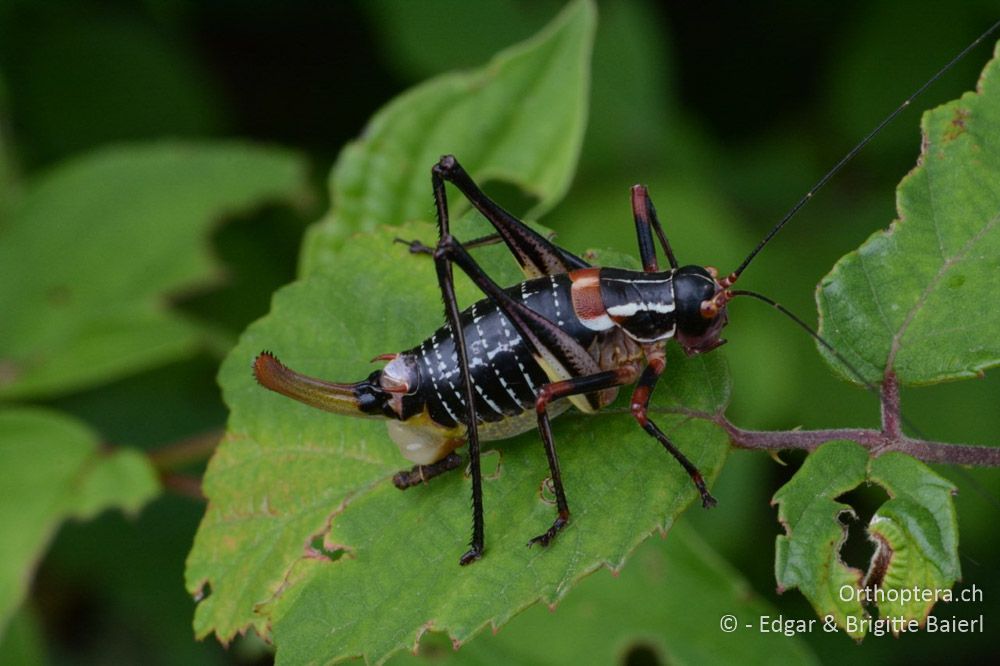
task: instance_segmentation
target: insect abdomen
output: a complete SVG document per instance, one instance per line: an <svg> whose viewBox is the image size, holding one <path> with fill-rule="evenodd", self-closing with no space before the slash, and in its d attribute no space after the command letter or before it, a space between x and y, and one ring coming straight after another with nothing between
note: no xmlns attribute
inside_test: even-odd
<svg viewBox="0 0 1000 666"><path fill-rule="evenodd" d="M533 409L539 388L550 380L535 360L527 344L493 302L487 299L478 302L463 312L460 318L468 353L470 378L474 388L478 420L485 424L495 424ZM419 346L405 353L415 355L420 376L419 393L411 397L422 402L435 422L448 427L464 422L466 412L453 336L450 328L446 326L439 329ZM508 294L555 323L586 347L596 334L582 325L573 312L570 291L570 281L567 275L556 275L530 280L506 290ZM498 433L505 429L494 427Z"/></svg>

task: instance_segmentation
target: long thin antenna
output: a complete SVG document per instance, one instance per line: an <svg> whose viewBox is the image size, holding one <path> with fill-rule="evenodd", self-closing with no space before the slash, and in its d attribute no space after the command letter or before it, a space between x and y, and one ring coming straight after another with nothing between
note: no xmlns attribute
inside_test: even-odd
<svg viewBox="0 0 1000 666"><path fill-rule="evenodd" d="M852 159L889 123L908 107L917 97L961 60L973 49L1000 27L999 20L954 57L943 67L915 91L908 98L886 117L856 145L801 198L779 221L744 260L734 272L732 277L738 277L755 257L816 193Z"/></svg>
<svg viewBox="0 0 1000 666"><path fill-rule="evenodd" d="M864 378L860 371L815 330L808 324L781 304L762 294L747 290L732 290L728 292L733 296L749 296L761 301L775 308L788 317L832 354L853 374L855 378L869 390L877 395L881 394L878 387Z"/></svg>

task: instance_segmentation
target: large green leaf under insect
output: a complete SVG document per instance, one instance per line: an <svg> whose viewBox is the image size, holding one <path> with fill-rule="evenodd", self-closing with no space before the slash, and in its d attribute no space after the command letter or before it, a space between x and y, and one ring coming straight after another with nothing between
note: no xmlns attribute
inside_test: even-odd
<svg viewBox="0 0 1000 666"><path fill-rule="evenodd" d="M471 527L470 483L459 471L401 494L388 478L407 463L396 451L381 421L332 416L269 392L254 384L248 363L262 348L270 348L302 372L336 380L358 380L373 369L367 360L379 353L408 348L441 324L441 307L432 262L391 241L396 234L432 239L434 227L422 224L355 237L321 273L279 291L270 315L251 327L223 366L220 377L232 412L228 436L209 467L204 488L211 502L188 563L188 586L206 594L196 612L196 631L228 638L248 625L274 632L280 656L295 661L361 655L378 660L413 642L430 626L464 641L488 623L499 625L536 600L556 601L581 577L601 566L620 567L629 552L651 532L664 529L698 495L684 471L621 408L593 417L567 415L556 421L555 434L574 520L549 549L525 547L526 541L549 525L555 510L540 487L548 472L539 438L532 432L499 444L500 452L485 455L486 557L471 567L457 566ZM728 398L728 381L721 355L688 360L670 356L670 374L656 392L655 408L682 405L709 412L720 410ZM709 423L665 415L656 417L696 465L712 479L728 451L725 434ZM495 246L479 253L484 264L493 275L511 275L514 262ZM460 282L460 299L467 304L475 290Z"/></svg>

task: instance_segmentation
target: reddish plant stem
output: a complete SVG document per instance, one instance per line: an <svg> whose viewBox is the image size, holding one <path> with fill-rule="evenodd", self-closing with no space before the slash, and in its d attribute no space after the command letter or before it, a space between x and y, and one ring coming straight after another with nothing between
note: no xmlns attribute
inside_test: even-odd
<svg viewBox="0 0 1000 666"><path fill-rule="evenodd" d="M894 372L887 370L881 388L881 414L882 432L889 440L899 440L902 436L900 422L901 412L898 380Z"/></svg>
<svg viewBox="0 0 1000 666"><path fill-rule="evenodd" d="M1000 447L958 444L916 439L902 435L892 438L885 433L874 429L841 429L782 431L762 431L744 430L734 425L722 416L708 417L727 431L734 447L746 449L761 450L801 449L811 451L828 441L847 440L856 442L876 455L894 451L905 453L926 462L995 467L1000 466Z"/></svg>
<svg viewBox="0 0 1000 666"><path fill-rule="evenodd" d="M740 428L727 419L723 411L712 413L681 408L654 410L687 415L688 417L711 421L726 431L733 446L740 449L773 451L792 449L812 451L828 441L841 440L854 441L868 450L875 457L891 451L902 452L922 461L934 463L968 465L984 467L1000 467L1000 447L993 446L946 443L908 436L901 431L904 424L915 430L902 415L898 377L890 370L885 373L879 391L881 406L881 430L856 428L778 431L757 431Z"/></svg>
<svg viewBox="0 0 1000 666"><path fill-rule="evenodd" d="M148 457L155 468L162 473L167 473L194 463L202 462L209 459L221 440L224 434L222 430L213 430L165 445L148 453Z"/></svg>
<svg viewBox="0 0 1000 666"><path fill-rule="evenodd" d="M185 497L200 501L205 500L201 485L201 479L193 475L166 472L160 474L160 479L164 489L169 492Z"/></svg>
<svg viewBox="0 0 1000 666"><path fill-rule="evenodd" d="M194 474L186 474L176 471L190 465L202 462L210 458L224 435L223 431L210 431L168 444L148 453L148 458L158 474L165 491L178 495L201 501L205 500L201 486L201 478Z"/></svg>
<svg viewBox="0 0 1000 666"><path fill-rule="evenodd" d="M841 440L854 441L870 451L875 456L892 451L905 453L925 462L993 467L1000 467L1000 447L960 444L953 444L910 437L900 432L900 420L898 385L894 378L883 387L883 430L856 428L777 431L759 431L740 428L727 419L725 415L684 409L656 410L683 414L695 418L711 421L726 431L733 447L750 450L788 450L795 449L812 451L828 441Z"/></svg>

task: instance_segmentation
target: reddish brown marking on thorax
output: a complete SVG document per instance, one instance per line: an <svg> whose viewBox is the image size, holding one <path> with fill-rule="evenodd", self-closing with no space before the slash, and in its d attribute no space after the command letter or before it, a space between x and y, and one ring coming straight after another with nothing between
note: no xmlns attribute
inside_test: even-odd
<svg viewBox="0 0 1000 666"><path fill-rule="evenodd" d="M571 284L571 298L574 311L581 321L597 319L607 314L601 295L599 274L600 268L586 268L576 270L569 273Z"/></svg>

